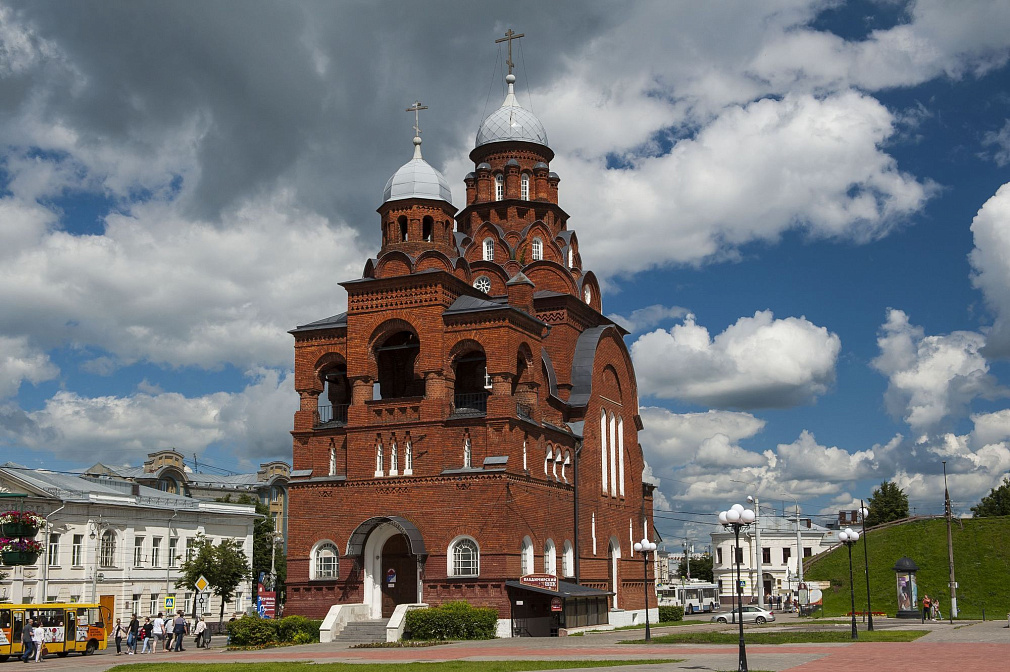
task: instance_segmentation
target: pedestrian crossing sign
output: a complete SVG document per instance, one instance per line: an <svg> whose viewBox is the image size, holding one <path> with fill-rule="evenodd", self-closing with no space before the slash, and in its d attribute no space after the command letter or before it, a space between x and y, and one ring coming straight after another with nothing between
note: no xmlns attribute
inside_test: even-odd
<svg viewBox="0 0 1010 672"><path fill-rule="evenodd" d="M174 611L175 607L175 596L166 596L164 599L164 609L166 612L170 612Z"/></svg>

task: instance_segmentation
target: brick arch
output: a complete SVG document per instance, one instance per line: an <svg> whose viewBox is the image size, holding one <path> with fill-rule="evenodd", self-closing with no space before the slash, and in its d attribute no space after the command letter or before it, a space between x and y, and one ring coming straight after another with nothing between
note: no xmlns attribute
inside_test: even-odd
<svg viewBox="0 0 1010 672"><path fill-rule="evenodd" d="M604 366L602 382L605 390L607 385L611 385L615 386L617 390L617 400L623 402L623 390L620 382L620 378L615 367L611 364Z"/></svg>
<svg viewBox="0 0 1010 672"><path fill-rule="evenodd" d="M471 352L478 351L487 357L487 352L483 345L475 339L471 338L462 338L453 345L449 350L447 359L445 363L447 369L451 368L454 361L460 356Z"/></svg>
<svg viewBox="0 0 1010 672"><path fill-rule="evenodd" d="M599 283L595 275L592 271L588 271L582 278L580 283L578 295L584 301L586 287L590 288L592 294L591 299L588 305L597 311L602 313L602 300Z"/></svg>
<svg viewBox="0 0 1010 672"><path fill-rule="evenodd" d="M451 273L453 272L453 263L443 252L436 250L428 250L419 255L414 265L414 272L419 272L427 270L442 270Z"/></svg>
<svg viewBox="0 0 1010 672"><path fill-rule="evenodd" d="M398 250L392 250L387 252L378 260L374 273L374 277L380 278L411 274L414 270L414 264L412 259L406 254Z"/></svg>
<svg viewBox="0 0 1010 672"><path fill-rule="evenodd" d="M392 318L381 323L373 329L367 340L368 346L367 369L364 373L373 380L378 380L378 368L375 348L391 335L403 331L412 332L420 341L419 331L412 323L400 318Z"/></svg>
<svg viewBox="0 0 1010 672"><path fill-rule="evenodd" d="M468 280L468 284L472 284L475 279L481 275L487 275L491 282L491 290L490 295L493 296L506 294L506 283L510 278L504 268L497 263L478 260L469 263L470 275Z"/></svg>
<svg viewBox="0 0 1010 672"><path fill-rule="evenodd" d="M524 274L532 281L538 290L549 290L579 296L579 288L569 271L555 261L542 260L526 264L523 269Z"/></svg>

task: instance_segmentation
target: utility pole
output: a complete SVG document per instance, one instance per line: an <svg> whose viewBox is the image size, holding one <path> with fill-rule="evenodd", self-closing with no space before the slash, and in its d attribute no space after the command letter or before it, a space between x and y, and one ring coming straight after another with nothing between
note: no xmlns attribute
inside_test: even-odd
<svg viewBox="0 0 1010 672"><path fill-rule="evenodd" d="M763 574L763 553L761 544L760 529L760 509L758 496L748 496L748 501L753 503L755 515L754 528L756 551L756 566L757 576L756 581L757 587L758 607L764 608L765 599L764 597Z"/></svg>
<svg viewBox="0 0 1010 672"><path fill-rule="evenodd" d="M690 561L691 559L689 538L685 537L684 540L684 553L686 569L686 579L689 583L691 579L690 570Z"/></svg>
<svg viewBox="0 0 1010 672"><path fill-rule="evenodd" d="M795 519L796 523L797 564L798 568L797 574L798 580L798 586L803 583L803 552L800 528L800 508L798 502L796 502L796 515Z"/></svg>
<svg viewBox="0 0 1010 672"><path fill-rule="evenodd" d="M951 520L952 516L952 508L947 485L946 470L946 461L943 461L943 467L945 490L945 512L947 531L948 557L949 567L950 605L950 613L952 619L958 616L957 606L956 587L952 538Z"/></svg>

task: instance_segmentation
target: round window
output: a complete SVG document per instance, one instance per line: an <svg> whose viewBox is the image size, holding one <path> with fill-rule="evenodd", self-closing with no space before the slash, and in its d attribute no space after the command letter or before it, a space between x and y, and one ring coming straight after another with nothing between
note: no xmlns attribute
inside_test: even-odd
<svg viewBox="0 0 1010 672"><path fill-rule="evenodd" d="M474 281L473 286L480 291L486 294L490 292L491 286L490 279L486 276L480 276Z"/></svg>

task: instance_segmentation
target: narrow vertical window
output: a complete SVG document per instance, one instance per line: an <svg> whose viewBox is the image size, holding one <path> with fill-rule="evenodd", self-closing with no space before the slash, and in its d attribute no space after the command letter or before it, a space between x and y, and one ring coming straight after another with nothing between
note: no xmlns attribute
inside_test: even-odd
<svg viewBox="0 0 1010 672"><path fill-rule="evenodd" d="M545 458L544 465L544 472L545 476L549 475L549 465L553 463L553 453L552 448L549 447Z"/></svg>
<svg viewBox="0 0 1010 672"><path fill-rule="evenodd" d="M76 534L73 536L72 557L72 565L78 567L83 565L83 544L84 534Z"/></svg>
<svg viewBox="0 0 1010 672"><path fill-rule="evenodd" d="M602 481L602 490L603 494L607 494L609 481L608 474L608 463L609 461L607 447L607 424L606 411L601 408L600 429L600 454L602 469L601 473Z"/></svg>
<svg viewBox="0 0 1010 672"><path fill-rule="evenodd" d="M336 475L336 450L334 445L331 445L329 451L329 464L328 475L332 476Z"/></svg>
<svg viewBox="0 0 1010 672"><path fill-rule="evenodd" d="M597 544L596 527L596 523L595 512L593 512L591 519L591 533L593 548L593 555L597 555Z"/></svg>
<svg viewBox="0 0 1010 672"><path fill-rule="evenodd" d="M472 446L469 434L466 434L464 439L463 448L463 468L471 468L472 464Z"/></svg>
<svg viewBox="0 0 1010 672"><path fill-rule="evenodd" d="M541 238L534 238L532 242L532 252L531 256L533 261L543 260L543 244Z"/></svg>
<svg viewBox="0 0 1010 672"><path fill-rule="evenodd" d="M394 476L398 475L398 448L395 437L391 440L390 457L390 464L389 475Z"/></svg>
<svg viewBox="0 0 1010 672"><path fill-rule="evenodd" d="M568 577L574 576L574 556L573 547L570 541L566 540L563 547L562 564L562 572L563 576Z"/></svg>
<svg viewBox="0 0 1010 672"><path fill-rule="evenodd" d="M486 238L483 242L483 261L494 261L494 240L491 238Z"/></svg>
<svg viewBox="0 0 1010 672"><path fill-rule="evenodd" d="M48 547L47 562L49 566L59 566L59 548L60 534L50 534Z"/></svg>
<svg viewBox="0 0 1010 672"><path fill-rule="evenodd" d="M625 497L625 481L624 446L623 423L623 418L619 418L617 429L618 444L619 468L619 492L621 497Z"/></svg>
<svg viewBox="0 0 1010 672"><path fill-rule="evenodd" d="M503 175L499 173L495 175L495 200L499 201L503 200L504 196L504 179Z"/></svg>
<svg viewBox="0 0 1010 672"><path fill-rule="evenodd" d="M574 268L574 255L573 248L569 245L568 254L568 268Z"/></svg>
<svg viewBox="0 0 1010 672"><path fill-rule="evenodd" d="M178 554L178 538L170 538L168 546L168 567L173 568L177 566Z"/></svg>
<svg viewBox="0 0 1010 672"><path fill-rule="evenodd" d="M404 216L400 216L398 219L400 241L408 241L408 219Z"/></svg>
<svg viewBox="0 0 1010 672"><path fill-rule="evenodd" d="M135 567L140 567L143 562L143 551L144 537L136 537L134 550L133 561Z"/></svg>
<svg viewBox="0 0 1010 672"><path fill-rule="evenodd" d="M412 461L413 457L412 452L412 444L408 433L405 445L404 458L404 475L412 475Z"/></svg>
<svg viewBox="0 0 1010 672"><path fill-rule="evenodd" d="M556 574L556 550L554 542L550 539L548 539L545 544L544 553L544 573L551 574Z"/></svg>
<svg viewBox="0 0 1010 672"><path fill-rule="evenodd" d="M432 217L428 216L425 216L422 221L422 239L427 242L432 242L433 238L433 231L434 223Z"/></svg>
<svg viewBox="0 0 1010 672"><path fill-rule="evenodd" d="M591 304L592 300L592 291L591 287L587 286L584 289L584 300L586 304Z"/></svg>
<svg viewBox="0 0 1010 672"><path fill-rule="evenodd" d="M377 436L376 447L376 460L375 477L381 477L384 475L383 470L383 447L381 437Z"/></svg>
<svg viewBox="0 0 1010 672"><path fill-rule="evenodd" d="M526 471L528 470L527 465L527 440L528 439L524 438L523 447L523 470Z"/></svg>
<svg viewBox="0 0 1010 672"><path fill-rule="evenodd" d="M530 181L529 174L523 173L521 177L521 200L529 200L530 196L529 191L529 187Z"/></svg>
<svg viewBox="0 0 1010 672"><path fill-rule="evenodd" d="M616 419L612 412L609 417L609 430L610 434L609 439L610 477L610 491L612 497L618 497L617 487L616 440Z"/></svg>
<svg viewBox="0 0 1010 672"><path fill-rule="evenodd" d="M532 542L529 536L527 536L523 539L521 551L521 575L525 575L533 573L533 549Z"/></svg>
<svg viewBox="0 0 1010 672"><path fill-rule="evenodd" d="M163 538L155 537L152 540L152 544L151 567L160 567L161 543Z"/></svg>

